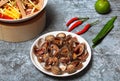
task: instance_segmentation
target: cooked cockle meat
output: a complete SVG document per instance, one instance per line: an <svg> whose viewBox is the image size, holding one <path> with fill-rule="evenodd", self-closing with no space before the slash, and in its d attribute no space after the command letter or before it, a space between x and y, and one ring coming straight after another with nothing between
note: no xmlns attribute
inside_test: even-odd
<svg viewBox="0 0 120 81"><path fill-rule="evenodd" d="M41 47L43 40L41 37L36 44L37 49L38 48L42 48Z"/></svg>
<svg viewBox="0 0 120 81"><path fill-rule="evenodd" d="M45 63L46 61L50 56L49 53L47 53L42 56L44 61Z"/></svg>
<svg viewBox="0 0 120 81"><path fill-rule="evenodd" d="M78 70L82 68L83 66L82 62L80 62L78 66L75 68Z"/></svg>
<svg viewBox="0 0 120 81"><path fill-rule="evenodd" d="M83 66L82 62L78 61L80 60L74 60L76 61L72 61L71 64L72 65L78 70L82 68Z"/></svg>
<svg viewBox="0 0 120 81"><path fill-rule="evenodd" d="M63 39L59 37L55 37L53 41L51 42L57 45L59 47L61 47L63 44Z"/></svg>
<svg viewBox="0 0 120 81"><path fill-rule="evenodd" d="M67 67L66 71L69 73L74 73L76 70L77 69L73 66L75 65L69 64Z"/></svg>
<svg viewBox="0 0 120 81"><path fill-rule="evenodd" d="M58 66L59 65L59 61L57 57L49 57L47 58L48 59L44 58L46 66L47 65Z"/></svg>
<svg viewBox="0 0 120 81"><path fill-rule="evenodd" d="M51 70L52 65L46 65L45 63L44 69L48 71L52 71Z"/></svg>
<svg viewBox="0 0 120 81"><path fill-rule="evenodd" d="M38 55L37 54L39 53L37 53L39 49L38 48L36 45L34 46L33 47L33 52L37 57Z"/></svg>
<svg viewBox="0 0 120 81"><path fill-rule="evenodd" d="M51 72L54 74L58 75L62 74L62 73L61 69L57 66L52 66L51 68Z"/></svg>
<svg viewBox="0 0 120 81"><path fill-rule="evenodd" d="M77 58L80 60L82 61L80 62L85 62L88 56L88 51L86 49L85 51L82 55Z"/></svg>
<svg viewBox="0 0 120 81"><path fill-rule="evenodd" d="M48 61L49 55L50 54L41 54L43 55L39 55L37 58L40 63L42 62L46 62L47 59Z"/></svg>
<svg viewBox="0 0 120 81"><path fill-rule="evenodd" d="M65 41L66 39L66 42L70 40L72 37L71 35L67 35Z"/></svg>
<svg viewBox="0 0 120 81"><path fill-rule="evenodd" d="M76 61L71 61L73 62L69 63L75 67L77 67L79 65L80 61L78 60L74 60Z"/></svg>
<svg viewBox="0 0 120 81"><path fill-rule="evenodd" d="M46 52L47 54L47 49L44 47L43 47L39 49L36 48L36 50L34 52L36 56L41 56L45 54Z"/></svg>
<svg viewBox="0 0 120 81"><path fill-rule="evenodd" d="M78 39L76 37L72 37L71 41L72 40L74 42L79 43Z"/></svg>
<svg viewBox="0 0 120 81"><path fill-rule="evenodd" d="M43 57L37 57L37 58L40 63L43 62L44 62L44 61Z"/></svg>
<svg viewBox="0 0 120 81"><path fill-rule="evenodd" d="M52 65L53 63L53 59L54 58L50 57L45 61L45 65Z"/></svg>
<svg viewBox="0 0 120 81"><path fill-rule="evenodd" d="M53 64L51 65L55 66L58 66L59 64L59 59L56 57L51 58L53 59Z"/></svg>
<svg viewBox="0 0 120 81"><path fill-rule="evenodd" d="M69 48L71 51L71 52L75 51L73 49L77 47L80 43L78 41L76 37L71 38L68 42Z"/></svg>
<svg viewBox="0 0 120 81"><path fill-rule="evenodd" d="M74 51L77 55L79 52L80 48L80 44L78 45L74 48Z"/></svg>
<svg viewBox="0 0 120 81"><path fill-rule="evenodd" d="M77 55L78 56L82 55L84 53L85 49L85 44L83 43L81 43L75 47L74 50L74 51Z"/></svg>
<svg viewBox="0 0 120 81"><path fill-rule="evenodd" d="M73 52L72 57L73 60L77 59L77 57L78 57L76 53L74 53Z"/></svg>
<svg viewBox="0 0 120 81"><path fill-rule="evenodd" d="M70 51L71 49L71 54L74 50L73 49L77 46L77 42L79 44L77 39L75 38L77 37L72 37L74 38L70 38L67 42L66 44L68 47Z"/></svg>
<svg viewBox="0 0 120 81"><path fill-rule="evenodd" d="M61 69L62 73L65 73L66 71L67 65L62 65L62 64L58 67Z"/></svg>
<svg viewBox="0 0 120 81"><path fill-rule="evenodd" d="M49 44L49 42L48 41L44 42L41 46L42 47L48 48Z"/></svg>
<svg viewBox="0 0 120 81"><path fill-rule="evenodd" d="M45 37L45 41L53 41L55 37L53 36L55 35L49 35Z"/></svg>
<svg viewBox="0 0 120 81"><path fill-rule="evenodd" d="M50 49L52 56L58 56L59 50L58 46L54 44L51 44L50 47Z"/></svg>
<svg viewBox="0 0 120 81"><path fill-rule="evenodd" d="M60 56L67 57L68 56L70 52L67 46L63 46L60 51Z"/></svg>
<svg viewBox="0 0 120 81"><path fill-rule="evenodd" d="M80 45L79 52L78 56L83 54L85 50L85 43L81 43Z"/></svg>
<svg viewBox="0 0 120 81"><path fill-rule="evenodd" d="M36 56L38 57L44 54L44 51L40 48L41 49L37 48L37 46L32 47L34 48L34 51L33 51Z"/></svg>
<svg viewBox="0 0 120 81"><path fill-rule="evenodd" d="M45 54L48 52L49 42L47 41L43 43L39 48L40 52L41 51Z"/></svg>
<svg viewBox="0 0 120 81"><path fill-rule="evenodd" d="M70 58L68 57L61 57L60 59L59 57L59 62L64 64L68 64L70 62Z"/></svg>
<svg viewBox="0 0 120 81"><path fill-rule="evenodd" d="M72 44L78 42L77 38L76 37L72 37L74 38L69 39L68 43L70 44L71 43Z"/></svg>
<svg viewBox="0 0 120 81"><path fill-rule="evenodd" d="M57 37L64 38L66 38L66 34L64 33L59 33L55 36Z"/></svg>

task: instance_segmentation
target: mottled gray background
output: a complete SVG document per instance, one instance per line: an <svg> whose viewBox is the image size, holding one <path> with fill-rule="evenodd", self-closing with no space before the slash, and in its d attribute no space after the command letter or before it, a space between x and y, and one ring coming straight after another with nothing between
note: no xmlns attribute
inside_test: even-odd
<svg viewBox="0 0 120 81"><path fill-rule="evenodd" d="M88 67L81 72L76 75L70 77L64 78L57 78L46 75L42 73L37 69L35 67L32 63L29 56L30 48L32 44L37 37L32 40L26 41L27 42L16 43L12 43L1 41L0 42L0 81L66 81L64 80L69 81L120 81L120 0L109 0L111 4L111 13L105 15L101 15L95 12L94 8L94 4L96 0L48 0L48 4L46 8L47 14L47 23L45 28L43 32L39 34L39 36L43 34L51 31L62 30L67 30L65 23L71 18L76 16L85 17L90 17L90 19L81 26L72 31L73 32L79 31L76 29L81 29L83 25L85 25L87 23L92 22L98 19L101 21L100 23L90 28L88 32L82 35L88 42L90 45L91 47L92 45L92 40L104 25L111 17L117 15L118 17L118 19L116 20L114 29L110 32L100 45L99 45L94 49L92 49L92 59Z"/></svg>

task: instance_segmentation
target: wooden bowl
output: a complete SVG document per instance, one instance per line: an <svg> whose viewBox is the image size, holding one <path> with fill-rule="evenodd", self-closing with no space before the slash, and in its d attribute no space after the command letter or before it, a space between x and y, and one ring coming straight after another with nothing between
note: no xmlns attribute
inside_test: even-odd
<svg viewBox="0 0 120 81"><path fill-rule="evenodd" d="M26 41L31 39L38 35L44 28L45 27L46 19L46 11L44 10L42 10L41 13L40 13L31 19L27 21L22 22L12 23L0 22L0 40L2 40L12 42L17 42Z"/></svg>

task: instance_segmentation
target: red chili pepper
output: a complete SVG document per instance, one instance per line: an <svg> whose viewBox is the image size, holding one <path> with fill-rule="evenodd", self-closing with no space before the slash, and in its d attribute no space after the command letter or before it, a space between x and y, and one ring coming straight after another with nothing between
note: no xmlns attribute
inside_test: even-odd
<svg viewBox="0 0 120 81"><path fill-rule="evenodd" d="M77 34L79 35L85 33L87 30L88 32L88 29L92 26L89 24L87 24L83 29L76 33Z"/></svg>
<svg viewBox="0 0 120 81"><path fill-rule="evenodd" d="M3 15L3 19L14 19L6 15Z"/></svg>
<svg viewBox="0 0 120 81"><path fill-rule="evenodd" d="M90 27L96 24L97 24L98 20L90 24L87 24L83 29L76 33L76 34L80 35L84 33L89 30Z"/></svg>
<svg viewBox="0 0 120 81"><path fill-rule="evenodd" d="M1 19L3 15L0 13L0 17Z"/></svg>
<svg viewBox="0 0 120 81"><path fill-rule="evenodd" d="M67 27L72 23L75 21L82 19L88 19L88 17L84 18L74 17L70 19L66 24Z"/></svg>
<svg viewBox="0 0 120 81"><path fill-rule="evenodd" d="M90 18L86 18L86 19L79 20L74 23L68 30L69 32L72 31L72 30L80 25L85 21L89 19Z"/></svg>
<svg viewBox="0 0 120 81"><path fill-rule="evenodd" d="M68 30L69 32L73 30L73 29L77 27L83 23L83 21L79 20L75 22Z"/></svg>
<svg viewBox="0 0 120 81"><path fill-rule="evenodd" d="M66 26L68 26L72 23L77 20L79 20L79 18L77 17L75 17L71 19L66 23Z"/></svg>
<svg viewBox="0 0 120 81"><path fill-rule="evenodd" d="M5 19L14 19L6 15L0 13L0 18Z"/></svg>

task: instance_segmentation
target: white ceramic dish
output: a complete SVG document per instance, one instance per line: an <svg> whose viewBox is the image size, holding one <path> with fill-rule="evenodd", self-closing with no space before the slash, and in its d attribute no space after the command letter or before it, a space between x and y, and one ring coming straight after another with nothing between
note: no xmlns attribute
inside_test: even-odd
<svg viewBox="0 0 120 81"><path fill-rule="evenodd" d="M39 37L33 44L31 48L30 55L30 57L32 61L36 68L40 70L42 72L51 76L60 77L64 77L73 75L80 72L89 64L91 57L91 49L89 45L85 39L80 36L77 35L73 33L65 31L53 31L55 32L50 32ZM55 36L59 33L65 33L67 36L69 34L73 36L74 38L74 36L77 37L78 41L80 42L84 42L86 44L89 55L85 62L83 62L83 67L79 70L75 71L77 72L71 73L72 74L65 73L61 75L56 75L52 73L45 70L38 61L36 56L35 55L34 53L33 55L33 48L35 45L39 40L39 39L44 38L48 35L55 35Z"/></svg>
<svg viewBox="0 0 120 81"><path fill-rule="evenodd" d="M3 22L10 23L14 23L26 21L30 19L31 19L36 16L40 13L41 13L42 10L45 9L45 8L47 4L48 0L44 0L44 3L42 9L38 11L32 15L27 17L14 20L9 20L0 18L0 21Z"/></svg>

